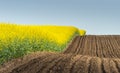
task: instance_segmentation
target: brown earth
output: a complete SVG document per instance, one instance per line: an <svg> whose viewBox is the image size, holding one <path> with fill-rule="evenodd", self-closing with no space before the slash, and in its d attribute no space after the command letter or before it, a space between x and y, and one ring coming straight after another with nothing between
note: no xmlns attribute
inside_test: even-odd
<svg viewBox="0 0 120 73"><path fill-rule="evenodd" d="M50 52L39 52L33 53L29 55L27 55L22 58L15 59L9 62L4 64L4 65L0 67L0 73L120 73L120 35L88 35L84 36L79 36L75 37L71 43L69 45L64 51L65 52L60 53Z"/></svg>

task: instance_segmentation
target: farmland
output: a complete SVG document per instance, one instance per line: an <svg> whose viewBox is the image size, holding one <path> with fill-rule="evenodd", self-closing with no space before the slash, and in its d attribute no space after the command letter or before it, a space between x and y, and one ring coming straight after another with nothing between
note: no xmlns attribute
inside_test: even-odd
<svg viewBox="0 0 120 73"><path fill-rule="evenodd" d="M87 35L85 36L76 36L67 47L64 51L60 53L52 52L39 52L33 53L29 55L24 56L23 58L19 58L11 61L5 64L4 65L0 70L3 73L120 73L120 35Z"/></svg>
<svg viewBox="0 0 120 73"><path fill-rule="evenodd" d="M91 56L95 57L94 56L102 58L120 58L120 52L119 54L120 50L120 37L116 35L112 36L113 35L103 35L99 36L101 35L97 36L97 35L95 36L90 35L83 37L79 37L79 36L74 39L72 43L64 52L65 53L70 53L83 55L87 55ZM73 45L74 44L76 45Z"/></svg>
<svg viewBox="0 0 120 73"><path fill-rule="evenodd" d="M84 30L80 30L82 32L78 32L80 31L76 27L70 26L58 26L42 25L27 25L19 24L21 25L16 24L2 23L0 23L0 64L3 64L5 62L15 58L21 57L28 54L32 52L41 51L47 51L51 52L49 51L56 52L62 52L67 45L70 41L71 39L77 35L84 35L85 33L85 31Z"/></svg>

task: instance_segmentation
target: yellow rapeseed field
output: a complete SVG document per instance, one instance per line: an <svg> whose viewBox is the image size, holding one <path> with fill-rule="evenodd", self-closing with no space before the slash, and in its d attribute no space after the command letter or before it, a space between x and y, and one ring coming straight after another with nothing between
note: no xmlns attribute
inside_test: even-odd
<svg viewBox="0 0 120 73"><path fill-rule="evenodd" d="M74 27L70 26L47 26L31 25L16 25L14 24L10 25L12 24L1 23L0 26L0 39L3 39L4 41L8 39L15 39L13 38L17 37L21 39L28 38L32 39L33 38L38 39L42 38L46 39L50 41L53 41L59 44L63 44L68 41L75 32L79 30L78 29ZM83 30L78 31L80 32L80 35L85 35L85 31Z"/></svg>
<svg viewBox="0 0 120 73"><path fill-rule="evenodd" d="M16 25L12 24L14 25L10 25L3 23L5 24L0 24L0 39L3 39L4 41L8 39L15 39L13 38L17 37L21 39L28 38L33 39L31 38L38 39L43 38L49 40L49 41L53 41L59 44L65 44L63 43L67 42L68 38L69 40L70 38L77 30L77 28L70 26L47 26L31 25Z"/></svg>
<svg viewBox="0 0 120 73"><path fill-rule="evenodd" d="M21 25L5 23L0 23L0 64L1 64L6 61L10 59L16 58L22 56L31 52L38 51L55 51L59 52L63 51L63 50L71 39L75 36L78 35L84 35L85 33L85 31L83 30L79 31L76 27L70 26L57 26L43 25L45 26L41 25Z"/></svg>

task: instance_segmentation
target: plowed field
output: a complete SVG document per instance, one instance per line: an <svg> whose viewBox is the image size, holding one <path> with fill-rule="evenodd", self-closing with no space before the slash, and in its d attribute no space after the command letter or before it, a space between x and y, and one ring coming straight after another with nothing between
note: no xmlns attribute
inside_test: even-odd
<svg viewBox="0 0 120 73"><path fill-rule="evenodd" d="M0 73L120 73L120 35L88 35L84 36L79 36L75 37L72 41L64 51L65 52L60 53L50 52L39 52L33 53L22 58L15 59L7 63L6 63L0 67Z"/></svg>

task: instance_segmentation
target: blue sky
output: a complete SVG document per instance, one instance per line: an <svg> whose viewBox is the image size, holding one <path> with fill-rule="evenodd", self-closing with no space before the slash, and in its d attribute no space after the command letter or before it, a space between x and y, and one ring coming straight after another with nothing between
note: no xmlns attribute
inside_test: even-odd
<svg viewBox="0 0 120 73"><path fill-rule="evenodd" d="M0 22L5 22L23 24L45 24L62 25L70 25L75 26L79 28L84 29L87 31L87 34L120 34L120 0L0 0Z"/></svg>

